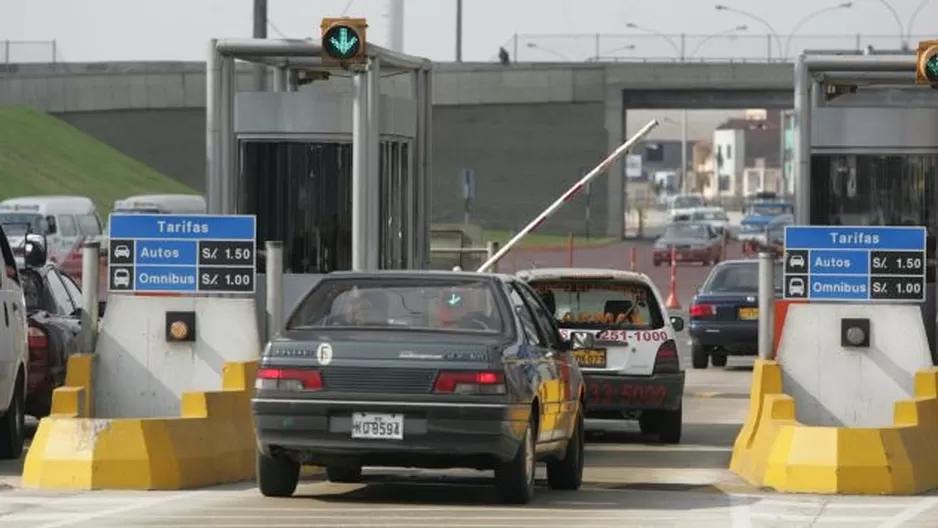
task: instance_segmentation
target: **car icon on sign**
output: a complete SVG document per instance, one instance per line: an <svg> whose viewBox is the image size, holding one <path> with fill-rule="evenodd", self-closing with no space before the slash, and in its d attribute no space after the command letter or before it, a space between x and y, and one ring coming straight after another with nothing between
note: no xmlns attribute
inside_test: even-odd
<svg viewBox="0 0 938 528"><path fill-rule="evenodd" d="M789 295L794 296L805 296L805 284L803 279L799 277L795 277L790 279L789 284Z"/></svg>
<svg viewBox="0 0 938 528"><path fill-rule="evenodd" d="M805 261L802 255L795 254L790 257L789 262L789 267L794 268L801 268L805 267Z"/></svg>
<svg viewBox="0 0 938 528"><path fill-rule="evenodd" d="M130 272L126 269L120 268L114 270L113 277L113 282L115 287L130 287Z"/></svg>
<svg viewBox="0 0 938 528"><path fill-rule="evenodd" d="M114 252L114 258L131 258L130 248L126 245L120 245L115 247Z"/></svg>

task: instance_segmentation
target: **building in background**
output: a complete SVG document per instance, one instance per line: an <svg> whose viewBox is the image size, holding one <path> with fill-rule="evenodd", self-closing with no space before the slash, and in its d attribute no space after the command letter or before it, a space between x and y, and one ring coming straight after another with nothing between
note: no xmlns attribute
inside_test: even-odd
<svg viewBox="0 0 938 528"><path fill-rule="evenodd" d="M719 125L714 132L712 149L713 165L712 175L701 192L710 197L741 197L763 190L782 191L781 154L779 147L781 143L781 113L776 111L756 110L747 110L742 118L732 118Z"/></svg>

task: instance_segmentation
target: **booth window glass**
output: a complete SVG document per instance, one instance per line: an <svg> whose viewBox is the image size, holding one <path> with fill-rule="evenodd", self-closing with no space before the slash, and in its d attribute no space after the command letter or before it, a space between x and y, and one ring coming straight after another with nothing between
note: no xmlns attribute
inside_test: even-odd
<svg viewBox="0 0 938 528"><path fill-rule="evenodd" d="M261 249L268 240L279 240L284 242L284 261L286 270L295 273L322 273L351 269L351 184L352 148L350 143L335 142L261 141L240 141L241 159L240 199L239 210L247 214L257 214L257 244Z"/></svg>

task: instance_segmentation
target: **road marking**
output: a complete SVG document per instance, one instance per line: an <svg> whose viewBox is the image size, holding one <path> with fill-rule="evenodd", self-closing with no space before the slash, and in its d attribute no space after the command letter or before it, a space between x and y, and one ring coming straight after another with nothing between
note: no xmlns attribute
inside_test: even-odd
<svg viewBox="0 0 938 528"><path fill-rule="evenodd" d="M163 504L185 499L192 499L210 493L210 489L201 491L173 493L153 500L139 500L131 504L87 513L67 513L59 516L59 521L41 525L34 528L62 528L97 519L111 517L154 506L158 504ZM5 517L1 520L16 520L17 515L27 515L25 514L14 514Z"/></svg>
<svg viewBox="0 0 938 528"><path fill-rule="evenodd" d="M780 513L765 513L753 512L751 517L762 519L772 519L778 521L787 521L808 522L817 524L828 523L834 523L849 524L861 522L878 522L890 519L890 517L847 516L833 517L835 516L786 514Z"/></svg>
<svg viewBox="0 0 938 528"><path fill-rule="evenodd" d="M730 511L732 523L732 528L753 528L751 505L748 498L737 495L729 495L730 505Z"/></svg>
<svg viewBox="0 0 938 528"><path fill-rule="evenodd" d="M909 506L894 516L888 519L876 528L897 528L914 519L923 513L933 508L938 505L938 497L925 498Z"/></svg>

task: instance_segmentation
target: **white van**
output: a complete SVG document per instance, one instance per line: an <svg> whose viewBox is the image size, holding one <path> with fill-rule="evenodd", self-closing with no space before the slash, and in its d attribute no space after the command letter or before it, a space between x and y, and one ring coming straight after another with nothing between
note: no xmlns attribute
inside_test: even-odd
<svg viewBox="0 0 938 528"><path fill-rule="evenodd" d="M79 196L31 196L8 199L0 202L0 225L3 225L11 245L15 247L22 243L27 231L45 235L47 239L49 260L60 263L85 241L100 241L102 234L102 224L94 204L90 198Z"/></svg>
<svg viewBox="0 0 938 528"><path fill-rule="evenodd" d="M115 201L113 209L113 213L164 214L206 214L207 210L206 202L204 196L193 194L164 194L162 195L139 195Z"/></svg>

